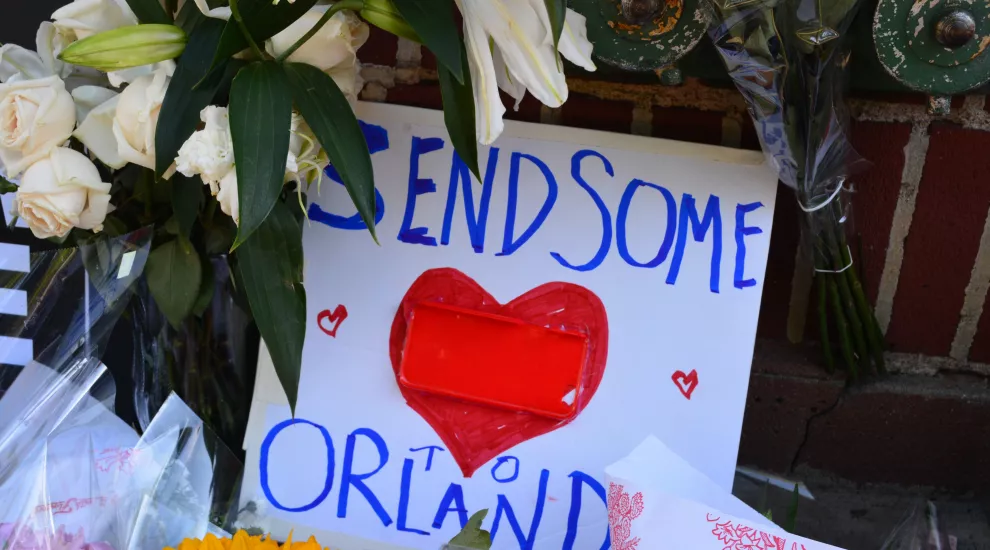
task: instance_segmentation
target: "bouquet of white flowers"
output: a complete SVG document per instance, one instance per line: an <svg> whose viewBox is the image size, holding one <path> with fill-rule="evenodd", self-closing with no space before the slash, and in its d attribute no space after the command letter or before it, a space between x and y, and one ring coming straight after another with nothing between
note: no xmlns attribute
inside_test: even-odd
<svg viewBox="0 0 990 550"><path fill-rule="evenodd" d="M36 53L10 43L0 47L0 153L3 192L16 192L16 213L38 238L92 240L99 231L114 236L151 224L156 228L146 270L149 288L159 308L174 326L205 310L215 289L209 259L223 254L268 347L290 404L295 404L306 319L300 222L305 214L304 194L331 162L375 239L374 177L368 147L351 105L362 87L357 52L369 37L366 21L404 38L421 42L436 55L448 131L460 157L477 174L477 142L491 143L502 131L501 88L519 102L527 91L552 108L560 106L568 96L560 55L589 70L595 70L582 16L565 8L564 0L345 0L329 3L313 0L73 0L39 27ZM455 5L463 20L463 34L455 18Z"/></svg>

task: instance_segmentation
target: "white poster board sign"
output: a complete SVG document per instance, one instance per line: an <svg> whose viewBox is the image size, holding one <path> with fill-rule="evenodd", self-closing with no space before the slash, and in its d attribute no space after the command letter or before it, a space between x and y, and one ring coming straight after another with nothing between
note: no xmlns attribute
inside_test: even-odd
<svg viewBox="0 0 990 550"><path fill-rule="evenodd" d="M602 548L607 536L604 469L653 433L726 491L732 487L774 208L776 180L759 153L566 128L510 122L494 147L479 151L483 182L473 181L454 155L441 113L391 105L361 104L357 110L370 142L379 197L378 247L363 228L342 186L325 177L320 194L310 193L310 221L304 236L308 322L296 416L293 421L269 365L260 367L248 436L244 496L267 505L276 536L319 534L321 543L349 548L395 546L435 549L452 537L471 513L487 507L495 548ZM576 328L589 342L576 393L560 398L571 411L559 419L430 394L400 384L397 376L412 306L420 299L474 308L552 330ZM521 386L539 388L538 368L527 371L514 363L505 367ZM475 372L481 390L504 383L498 372ZM490 342L478 347L479 360L504 351Z"/></svg>

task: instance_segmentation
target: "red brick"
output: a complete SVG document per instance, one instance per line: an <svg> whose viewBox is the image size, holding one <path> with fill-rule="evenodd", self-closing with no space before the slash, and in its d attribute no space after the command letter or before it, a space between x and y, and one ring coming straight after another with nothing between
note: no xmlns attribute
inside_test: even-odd
<svg viewBox="0 0 990 550"><path fill-rule="evenodd" d="M759 337L785 339L789 312L790 297L795 266L795 256L799 239L799 213L793 189L778 183L776 198L776 203L766 272L763 283L763 292L757 333Z"/></svg>
<svg viewBox="0 0 990 550"><path fill-rule="evenodd" d="M722 123L723 113L681 108L671 108L653 107L653 136L667 139L715 145L720 145L722 141Z"/></svg>
<svg viewBox="0 0 990 550"><path fill-rule="evenodd" d="M761 150L761 145L752 118L749 114L745 114L742 123L742 133L740 147L744 149L753 150Z"/></svg>
<svg viewBox="0 0 990 550"><path fill-rule="evenodd" d="M389 66L394 66L395 64L397 49L397 37L373 25L369 25L370 31L370 35L368 41L358 51L358 57L361 62Z"/></svg>
<svg viewBox="0 0 990 550"><path fill-rule="evenodd" d="M828 471L855 482L918 484L970 491L990 488L990 474L985 458L990 452L990 397L985 386L968 377L956 378L900 375L845 392L839 406L809 423L806 444L797 462Z"/></svg>
<svg viewBox="0 0 990 550"><path fill-rule="evenodd" d="M987 295L982 315L979 321L977 333L972 345L970 352L969 359L976 362L990 363L990 294Z"/></svg>
<svg viewBox="0 0 990 550"><path fill-rule="evenodd" d="M387 102L403 105L438 110L442 110L442 97L439 85L432 83L423 83L414 85L398 85L388 90Z"/></svg>
<svg viewBox="0 0 990 550"><path fill-rule="evenodd" d="M904 162L904 149L910 139L911 125L870 122L855 122L851 129L852 143L858 153L873 164L861 174L853 174L852 181L856 192L853 196L851 244L868 296L871 303L875 303L884 266L894 212L900 191Z"/></svg>
<svg viewBox="0 0 990 550"><path fill-rule="evenodd" d="M567 126L597 130L608 131L628 134L631 128L632 118L632 102L610 101L586 95L572 93L561 109L561 124Z"/></svg>
<svg viewBox="0 0 990 550"><path fill-rule="evenodd" d="M887 334L888 341L896 350L916 352L937 356L947 355L959 321L959 316L990 203L990 189L985 176L990 172L990 133L964 129L951 125L941 124L933 126L929 151L910 233L905 246L905 255L894 304L892 321Z"/></svg>

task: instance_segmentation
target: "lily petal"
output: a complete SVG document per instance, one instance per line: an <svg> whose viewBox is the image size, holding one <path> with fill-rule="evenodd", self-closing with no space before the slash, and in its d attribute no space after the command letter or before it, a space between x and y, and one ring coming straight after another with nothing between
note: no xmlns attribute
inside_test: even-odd
<svg viewBox="0 0 990 550"><path fill-rule="evenodd" d="M499 48L513 79L524 85L538 100L550 107L559 107L567 98L566 80L557 62L557 54L553 49L551 41L547 39L549 32L544 20L546 9L544 3L533 0L461 0L462 11L465 21L473 21L482 26Z"/></svg>
<svg viewBox="0 0 990 550"><path fill-rule="evenodd" d="M232 14L230 7L224 6L211 9L208 7L206 0L194 0L196 5L203 15L213 18L225 20L229 20Z"/></svg>
<svg viewBox="0 0 990 550"><path fill-rule="evenodd" d="M84 85L76 88L71 91L72 98L75 104L76 118L79 122L85 120L90 111L101 105L110 99L118 95L117 92L101 86Z"/></svg>
<svg viewBox="0 0 990 550"><path fill-rule="evenodd" d="M466 40L466 47L474 97L477 140L484 145L491 144L501 133L504 127L502 120L505 110L498 92L497 78L490 47L488 34L477 17L469 17L464 4L473 0L458 0L458 4L464 16L464 29ZM490 0L480 0L485 3Z"/></svg>
<svg viewBox="0 0 990 550"><path fill-rule="evenodd" d="M565 23L558 46L559 52L567 59L573 63L589 71L595 71L596 67L591 57L593 46L587 38L586 18L573 10L567 8L565 18Z"/></svg>
<svg viewBox="0 0 990 550"><path fill-rule="evenodd" d="M36 53L14 44L4 44L0 49L0 82L6 82L17 74L19 79L27 80L43 78L53 74L51 70L45 65L41 57Z"/></svg>
<svg viewBox="0 0 990 550"><path fill-rule="evenodd" d="M498 47L492 47L492 54L498 87L515 99L514 110L518 111L520 103L524 99L526 92L526 88L521 82L514 80Z"/></svg>

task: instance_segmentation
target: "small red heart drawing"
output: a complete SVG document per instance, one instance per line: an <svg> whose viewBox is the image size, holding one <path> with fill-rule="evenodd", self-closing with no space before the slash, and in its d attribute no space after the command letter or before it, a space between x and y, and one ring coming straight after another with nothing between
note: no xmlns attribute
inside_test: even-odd
<svg viewBox="0 0 990 550"><path fill-rule="evenodd" d="M674 372L671 378L682 394L690 401L693 391L697 388L699 381L697 371L693 369L688 375L679 370Z"/></svg>
<svg viewBox="0 0 990 550"><path fill-rule="evenodd" d="M411 285L399 306L391 328L390 343L390 358L399 388L408 405L432 426L460 467L464 476L469 477L486 462L518 444L566 425L580 414L593 397L602 379L606 364L608 340L608 322L604 306L596 295L582 286L560 282L543 284L502 305L473 279L456 269L441 268L426 271ZM587 362L582 373L575 415L565 421L457 399L406 387L399 382L400 365L408 324L408 315L416 304L424 301L439 302L452 306L518 319L537 326L571 327L587 335L589 344Z"/></svg>
<svg viewBox="0 0 990 550"><path fill-rule="evenodd" d="M331 337L336 337L337 330L342 322L347 318L348 314L346 307L343 305L338 305L331 314L329 309L321 311L317 317L317 324L321 330ZM332 328L328 329L323 323L325 319L332 323Z"/></svg>

